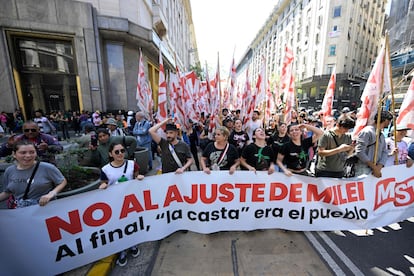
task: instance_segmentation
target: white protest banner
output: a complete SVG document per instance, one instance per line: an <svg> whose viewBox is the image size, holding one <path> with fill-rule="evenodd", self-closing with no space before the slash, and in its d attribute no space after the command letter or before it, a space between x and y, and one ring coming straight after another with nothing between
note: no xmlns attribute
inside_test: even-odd
<svg viewBox="0 0 414 276"><path fill-rule="evenodd" d="M1 244L0 251L1 267L3 275L53 275L70 270L143 242L162 239L178 230L184 229L205 234L221 231L240 231L277 228L300 231L313 231L369 229L383 226L406 219L414 215L414 167L410 168L402 165L384 168L382 179L369 176L365 178L340 180L328 178L314 178L297 175L288 177L281 173L268 174L264 172L237 171L232 176L226 171L218 172L214 171L209 175L202 172L188 172L178 175L172 173L147 177L141 181L134 180L111 186L104 190L98 190L50 202L46 207L34 206L20 209L0 211L0 230Z"/></svg>

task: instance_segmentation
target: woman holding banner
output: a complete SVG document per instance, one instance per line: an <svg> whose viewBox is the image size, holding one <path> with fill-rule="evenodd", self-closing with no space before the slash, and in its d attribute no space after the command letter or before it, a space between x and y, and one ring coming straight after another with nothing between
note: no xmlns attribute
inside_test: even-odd
<svg viewBox="0 0 414 276"><path fill-rule="evenodd" d="M109 147L109 151L108 153L110 162L102 167L101 178L102 183L99 188L104 189L111 185L122 182L135 179L141 180L145 177L139 174L139 168L138 164L134 161L125 159L125 154L126 150L122 143L112 143ZM125 266L127 263L127 251L126 250L119 252L117 263L120 266ZM135 246L131 246L130 250L133 257L137 257L140 253L139 247Z"/></svg>
<svg viewBox="0 0 414 276"><path fill-rule="evenodd" d="M312 174L307 170L307 166L309 159L309 150L318 140L323 134L323 130L317 127L311 125L305 124L290 124L287 129L289 137L292 139L283 145L280 150L278 154L276 162L279 167L287 176L291 176L294 174L298 174L312 176ZM313 133L311 137L308 137L302 140L302 133L305 128Z"/></svg>
<svg viewBox="0 0 414 276"><path fill-rule="evenodd" d="M22 140L15 143L13 148L12 155L16 162L13 166L8 167L5 172L3 177L4 183L7 183L6 190L0 194L0 201L9 199L8 206L10 209L24 207L37 204L43 206L56 197L56 194L60 192L66 185L66 180L60 171L53 164L37 161L37 151L35 146L32 142Z"/></svg>
<svg viewBox="0 0 414 276"><path fill-rule="evenodd" d="M240 163L238 152L235 146L230 144L228 141L229 135L229 130L225 127L222 126L215 129L215 142L208 144L206 148L203 152L201 160L201 167L205 173L210 174L212 170L229 170L230 175L235 172Z"/></svg>

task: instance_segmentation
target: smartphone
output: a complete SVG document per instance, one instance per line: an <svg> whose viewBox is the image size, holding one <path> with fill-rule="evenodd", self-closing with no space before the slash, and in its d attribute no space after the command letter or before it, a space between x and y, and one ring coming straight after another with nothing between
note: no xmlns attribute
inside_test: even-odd
<svg viewBox="0 0 414 276"><path fill-rule="evenodd" d="M95 147L98 146L98 140L96 136L94 135L92 135L91 138L91 145Z"/></svg>

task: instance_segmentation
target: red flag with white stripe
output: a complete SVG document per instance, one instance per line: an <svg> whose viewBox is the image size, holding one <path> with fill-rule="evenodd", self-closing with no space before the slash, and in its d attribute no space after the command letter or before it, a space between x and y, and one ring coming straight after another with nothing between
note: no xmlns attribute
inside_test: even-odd
<svg viewBox="0 0 414 276"><path fill-rule="evenodd" d="M259 73L256 85L256 108L260 109L259 106L265 101L266 97L266 61L264 57L262 57L262 60L261 69Z"/></svg>
<svg viewBox="0 0 414 276"><path fill-rule="evenodd" d="M159 121L162 121L166 119L168 115L167 112L167 85L165 77L165 73L163 63L162 57L162 53L160 50L159 63L159 80L158 101L158 108L157 117Z"/></svg>
<svg viewBox="0 0 414 276"><path fill-rule="evenodd" d="M396 121L397 126L398 125L405 125L414 130L414 77L413 77L410 84L409 88L407 92L400 108L399 115Z"/></svg>
<svg viewBox="0 0 414 276"><path fill-rule="evenodd" d="M246 127L248 123L251 119L256 105L256 93L253 89L252 91L251 85L249 79L249 72L247 68L246 73L246 79L244 91L244 96L245 101L242 101L246 104L245 105L242 109L244 121L243 122L244 127Z"/></svg>
<svg viewBox="0 0 414 276"><path fill-rule="evenodd" d="M336 75L335 68L334 68L331 74L331 76L328 85L322 104L321 112L323 115L323 122L324 128L326 125L325 118L328 116L332 116L333 102L334 98L334 94L336 82Z"/></svg>
<svg viewBox="0 0 414 276"><path fill-rule="evenodd" d="M292 73L292 66L294 57L291 49L286 46L285 49L285 56L283 61L281 77L281 87L284 101L285 105L284 117L284 121L288 126L291 122L291 113L295 108L296 104L296 100L294 88L294 77Z"/></svg>
<svg viewBox="0 0 414 276"><path fill-rule="evenodd" d="M391 81L390 76L392 76L390 72L390 66L389 51L384 43L376 60L373 68L368 78L367 83L361 96L361 100L362 102L360 110L357 114L357 118L356 123L353 134L353 137L356 138L359 133L364 127L373 123L374 122L374 118L378 111L379 100L383 98L385 92L389 92L391 87ZM383 81L383 86L381 89L381 84Z"/></svg>
<svg viewBox="0 0 414 276"><path fill-rule="evenodd" d="M169 83L170 89L171 111L175 121L180 124L182 125L185 120L185 116L182 103L182 89L180 83L179 77L175 74L174 73L170 73Z"/></svg>
<svg viewBox="0 0 414 276"><path fill-rule="evenodd" d="M270 82L268 79L267 83L266 98L266 105L265 114L266 122L268 122L269 121L271 117L271 113L275 111L276 109L275 104L274 97L270 88Z"/></svg>
<svg viewBox="0 0 414 276"><path fill-rule="evenodd" d="M140 111L144 112L145 116L148 118L151 116L152 112L153 101L152 98L152 92L148 83L147 79L145 75L145 70L144 66L142 53L140 49L139 65L138 74L137 88L137 92L136 95L137 105L140 110Z"/></svg>

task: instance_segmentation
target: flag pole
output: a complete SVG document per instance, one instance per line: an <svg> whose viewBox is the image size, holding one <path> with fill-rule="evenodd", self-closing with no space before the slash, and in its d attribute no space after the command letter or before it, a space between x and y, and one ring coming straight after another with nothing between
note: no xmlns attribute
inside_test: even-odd
<svg viewBox="0 0 414 276"><path fill-rule="evenodd" d="M219 51L217 54L218 59L217 62L217 67L218 73L217 71L218 79L218 85L217 83L218 91L219 108L218 113L219 111L219 123L221 127L222 125L222 99L221 82L220 73L219 56Z"/></svg>
<svg viewBox="0 0 414 276"><path fill-rule="evenodd" d="M383 98L379 97L377 113L376 132L376 139L374 155L373 160L374 165L377 165L378 148L379 148L378 142L381 131L380 127L381 117ZM382 66L380 90L379 89L380 95L381 96L383 95L384 75L385 67L385 60L387 55L388 47L387 49L388 45L386 43L388 36L386 33L386 37L384 54L382 62L383 66Z"/></svg>
<svg viewBox="0 0 414 276"><path fill-rule="evenodd" d="M394 148L397 149L398 147L396 137L397 134L396 119L395 104L394 91L392 79L392 75L388 77L390 77L390 81L391 97L392 97L391 102L391 108L393 116L393 124ZM386 53L385 58L390 58L389 53L389 40L388 33L386 33ZM390 60L388 60L388 67L387 69L391 74L392 70ZM398 153L395 157L394 164L397 165L398 165Z"/></svg>

